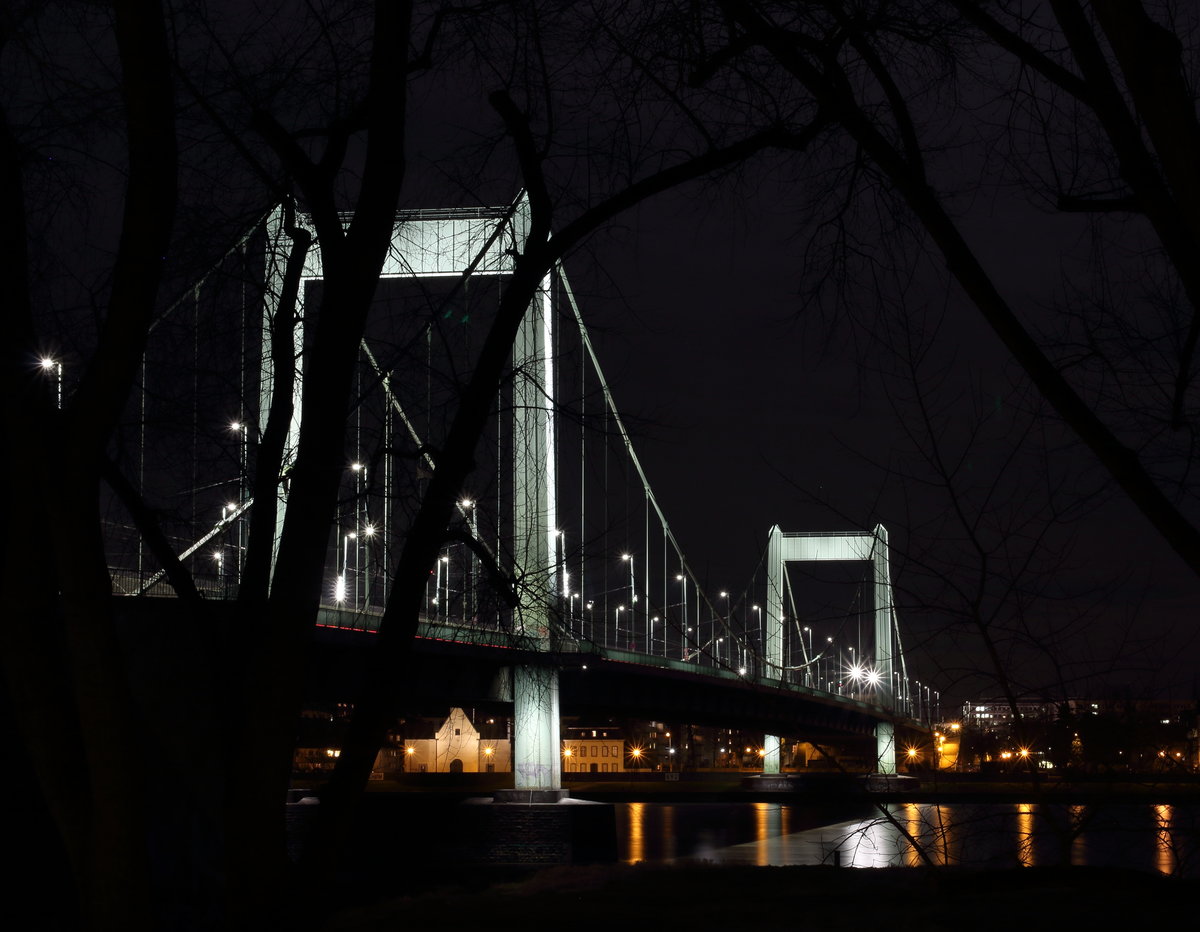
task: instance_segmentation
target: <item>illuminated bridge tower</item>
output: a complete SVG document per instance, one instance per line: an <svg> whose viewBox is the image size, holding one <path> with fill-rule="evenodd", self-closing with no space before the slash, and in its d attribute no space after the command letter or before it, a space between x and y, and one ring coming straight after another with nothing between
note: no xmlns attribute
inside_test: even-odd
<svg viewBox="0 0 1200 932"><path fill-rule="evenodd" d="M889 566L887 530L878 524L871 533L785 533L776 525L769 531L767 577L768 586L765 655L770 675L784 676L782 599L787 562L838 561L868 561L874 565L874 675L876 700L885 709L895 711L892 636L892 597ZM896 755L894 725L891 721L879 721L875 730L878 773L896 774ZM780 736L769 735L764 738L763 774L780 773Z"/></svg>
<svg viewBox="0 0 1200 932"><path fill-rule="evenodd" d="M551 283L548 277L532 306L527 311L514 345L512 510L514 577L519 583L514 631L538 650L550 649L550 614L560 589L557 538L557 500ZM511 798L525 802L554 802L566 795L561 786L560 721L558 670L553 666L524 664L513 667L512 680L514 715L514 791L497 793L497 800Z"/></svg>
<svg viewBox="0 0 1200 932"><path fill-rule="evenodd" d="M524 318L513 351L512 487L513 577L518 581L519 599L512 627L530 649L546 650L550 647L551 613L561 585L557 560L554 388L552 365L552 289L549 275ZM515 257L524 247L529 225L528 200L523 196L507 207L410 211L397 214L390 248L379 277L417 279L511 275ZM511 669L511 695L514 707L514 791L521 800L554 801L565 795L561 787L558 672L554 666L530 664ZM263 322L263 346L268 346L279 303L288 245L281 208L268 219L268 283ZM321 252L315 246L307 253L299 292L293 341L294 359L303 360L304 283L323 279ZM304 380L298 365L293 388L293 410L283 467L287 470L299 442ZM262 432L276 382L270 354L263 352L260 377ZM281 533L287 505L287 484L278 485L277 536ZM390 406L409 425L385 377L381 379ZM310 218L298 213L296 223L314 233ZM384 566L389 565L387 531L382 541Z"/></svg>

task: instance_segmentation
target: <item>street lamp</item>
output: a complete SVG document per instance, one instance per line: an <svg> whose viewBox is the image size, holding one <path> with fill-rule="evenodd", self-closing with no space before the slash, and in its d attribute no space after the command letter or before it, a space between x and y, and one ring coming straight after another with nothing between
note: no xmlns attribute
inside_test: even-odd
<svg viewBox="0 0 1200 932"><path fill-rule="evenodd" d="M757 619L756 625L757 629L757 652L759 656L763 656L765 652L765 647L763 643L762 614L761 606L756 604L752 606L752 610L756 613Z"/></svg>
<svg viewBox="0 0 1200 932"><path fill-rule="evenodd" d="M435 623L439 618L442 602L442 578L443 566L446 570L447 584L447 602L448 600L448 563L449 557L446 555L440 555L436 563L435 590L433 602L435 606Z"/></svg>
<svg viewBox="0 0 1200 932"><path fill-rule="evenodd" d="M625 606L620 605L616 607L614 614L614 635L616 640L616 644L620 645L620 640L619 623L620 613L625 610Z"/></svg>
<svg viewBox="0 0 1200 932"><path fill-rule="evenodd" d="M588 632L587 637L594 641L594 614L593 612L594 602L590 601L585 604L585 607L588 613Z"/></svg>
<svg viewBox="0 0 1200 932"><path fill-rule="evenodd" d="M681 630L682 650L681 659L686 662L688 658L688 642L687 633L689 629L687 621L686 577L682 574L677 574L677 580L681 582L682 594L682 621Z"/></svg>
<svg viewBox="0 0 1200 932"><path fill-rule="evenodd" d="M466 602L464 606L464 618L473 619L476 613L475 594L477 568L475 550L471 547L468 562L468 572ZM476 501L469 499L464 499L459 502L460 508L468 514L472 541L477 541L478 537Z"/></svg>
<svg viewBox="0 0 1200 932"><path fill-rule="evenodd" d="M622 561L628 562L629 566L629 579L631 603L630 608L631 615L630 620L630 631L632 636L636 626L636 607L637 599L635 579L635 562L632 553L626 553L621 556Z"/></svg>
<svg viewBox="0 0 1200 932"><path fill-rule="evenodd" d="M372 524L367 524L363 530L365 541L364 543L366 570L363 581L364 597L364 611L369 611L371 599L371 584L372 580L371 571L371 557L370 544L376 532L376 527Z"/></svg>
<svg viewBox="0 0 1200 932"><path fill-rule="evenodd" d="M218 549L214 551L213 556L217 566L218 588L222 598L225 596L224 575L224 545L219 545Z"/></svg>
<svg viewBox="0 0 1200 932"><path fill-rule="evenodd" d="M725 616L723 620L723 626L727 634L731 633L730 604L730 597L728 591L721 591L718 596L725 600ZM721 660L718 655L718 667ZM720 639L718 639L718 644L720 643Z"/></svg>
<svg viewBox="0 0 1200 932"><path fill-rule="evenodd" d="M348 586L348 553L351 539L357 539L357 534L354 530L344 534L343 562L342 573L339 579L342 596L337 601L342 602L346 601L346 593ZM357 581L356 579L355 600L355 607L357 607Z"/></svg>
<svg viewBox="0 0 1200 932"><path fill-rule="evenodd" d="M356 461L351 464L351 469L355 476L355 533L361 531L369 522L366 493L367 483L367 470L365 464ZM362 577L361 568L361 554L357 542L355 548L355 574L354 597L355 609L359 607L359 590Z"/></svg>
<svg viewBox="0 0 1200 932"><path fill-rule="evenodd" d="M60 361L50 357L43 357L40 361L41 368L46 372L54 371L56 375L56 408L61 410L62 406L62 365Z"/></svg>

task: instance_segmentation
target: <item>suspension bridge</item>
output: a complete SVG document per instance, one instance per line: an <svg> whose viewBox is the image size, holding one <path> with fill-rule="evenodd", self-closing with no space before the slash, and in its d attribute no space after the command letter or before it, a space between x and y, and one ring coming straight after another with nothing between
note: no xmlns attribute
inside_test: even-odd
<svg viewBox="0 0 1200 932"><path fill-rule="evenodd" d="M671 685L682 697L699 681L768 697L803 724L803 708L840 709L874 729L879 772L896 772L896 727L935 719L937 696L911 678L893 602L886 529L808 532L771 527L753 577L739 590L707 591L676 538L625 426L563 267L545 278L518 334L508 378L497 388L493 420L478 450L478 466L430 575L420 638L522 656L511 668L516 789L560 792L560 671L602 661ZM408 522L416 511L456 399L528 230L528 204L521 196L505 207L400 212L359 354L339 505L330 533L319 625L348 632L376 631ZM157 320L143 363L141 389L122 441L135 464L140 496L158 511L171 545L206 597L234 597L242 575L257 447L279 376L268 347L278 314L288 249L282 210L274 210ZM797 608L789 567L812 562L861 563L871 603L869 632L854 642L816 630ZM111 573L117 595L170 596L171 589L140 534L115 511L109 526ZM296 360L293 412L277 494L280 529L288 506L288 473L299 439L307 340L304 305L323 280L320 252L308 252L291 340ZM780 771L780 738L768 733L763 742L763 773ZM69 379L59 360L45 360L61 394ZM618 677L607 688L628 688Z"/></svg>

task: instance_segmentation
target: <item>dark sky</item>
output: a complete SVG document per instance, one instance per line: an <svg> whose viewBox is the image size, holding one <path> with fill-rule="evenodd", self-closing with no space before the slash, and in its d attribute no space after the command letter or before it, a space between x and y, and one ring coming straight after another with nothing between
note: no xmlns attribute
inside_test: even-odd
<svg viewBox="0 0 1200 932"><path fill-rule="evenodd" d="M834 530L886 522L892 532L897 583L911 604L912 640L926 646L929 666L972 692L983 687L959 675L978 664L978 642L947 620L963 601L951 591L966 571L959 566L940 588L921 566L932 552L947 567L946 497L914 461L922 442L907 439L894 403L911 415L906 386L887 373L896 360L871 342L883 332L862 292L819 309L802 304L803 267L807 224L805 179L767 158L718 184L699 184L665 196L620 219L569 258L567 265L621 411L627 417L657 495L694 570L710 591L743 589L757 567L767 531L776 522L786 530ZM1136 691L1193 689L1195 578L1117 494L1105 492L1091 458L1049 420L1023 417L1035 403L972 307L963 302L934 261L915 270L905 297L915 315L945 316L931 356L945 378L926 383L941 409L937 437L951 451L959 450L980 409L1002 411L964 468L985 487L1013 441L1006 426L1039 425L995 495L1011 524L1048 476L1068 502L1096 493L1053 541L1055 567L996 609L1005 633L1023 644L1013 648L1028 687L1095 690L1107 683L1128 683ZM464 60L415 82L408 116L411 164L401 207L508 201L520 185L507 147L485 95L496 82ZM1033 212L1004 188L973 184L961 166L944 186L966 192L952 204L973 242L1008 294L1032 321L1079 269L1060 255L1079 251L1080 223ZM561 132L595 142L586 108Z"/></svg>
<svg viewBox="0 0 1200 932"><path fill-rule="evenodd" d="M653 486L693 566L710 591L744 588L760 559L767 530L774 522L791 531L847 529L885 520L890 525L902 602L917 603L904 623L908 640L923 647L916 668L961 700L990 689L971 672L984 663L977 635L952 618L961 601L932 586L918 567L905 578L906 547L924 552L931 542L917 539L949 508L945 494L916 469L909 479L887 474L883 466L909 446L888 395L905 389L874 369L878 357L854 344L850 330L802 307L797 217L789 215L786 191L763 184L756 199L701 188L672 195L639 211L567 267L595 258L613 280L590 304L604 363L621 411L630 419ZM997 598L997 640L1011 652L1020 688L1056 695L1126 689L1134 694L1191 695L1195 668L1186 658L1193 644L1194 582L1189 571L1119 495L1109 492L1089 505L1056 538L1045 575L1029 592ZM974 421L974 407L951 396L978 390L988 404L1030 406L1021 380L973 308L932 274L919 303L948 309L937 345L951 371L936 393L948 404L944 441L951 452ZM1028 234L1028 214L984 204L970 231L991 265L1008 270L1006 285L1017 298L1053 288L1057 260L1044 248L1057 234L1052 223L1044 243ZM1103 484L1088 453L1044 415L1028 458L1006 469L1000 504L1019 515L1023 487L1038 488L1040 468L1059 477L1064 502ZM853 591L852 573L813 570L814 576L839 580L834 586L813 578L811 610L819 614ZM973 473L989 483L1010 445L1004 430L977 450Z"/></svg>

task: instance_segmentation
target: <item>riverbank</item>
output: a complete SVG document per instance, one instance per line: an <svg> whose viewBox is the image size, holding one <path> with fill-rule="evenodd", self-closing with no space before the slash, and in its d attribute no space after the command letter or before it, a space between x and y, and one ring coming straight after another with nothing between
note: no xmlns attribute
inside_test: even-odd
<svg viewBox="0 0 1200 932"><path fill-rule="evenodd" d="M715 867L700 863L668 866L624 865L549 868L479 887L463 877L446 877L443 885L420 895L385 900L342 912L328 926L328 932L373 932L401 927L436 928L445 932L480 928L562 927L579 930L668 925L694 931L739 929L752 924L839 928L876 923L895 930L999 932L1077 927L1095 929L1137 928L1191 914L1200 891L1200 882L1148 873L1100 868L1026 868L999 870L969 870L954 868Z"/></svg>

